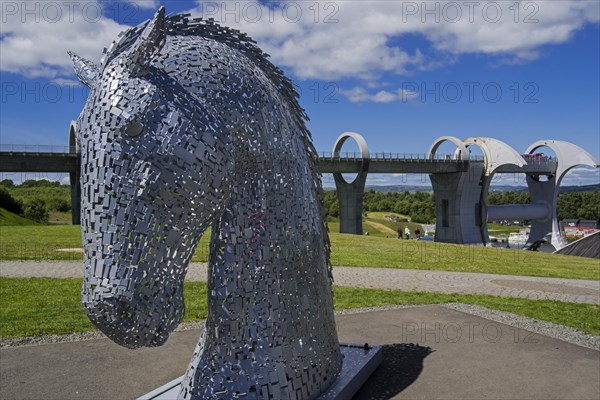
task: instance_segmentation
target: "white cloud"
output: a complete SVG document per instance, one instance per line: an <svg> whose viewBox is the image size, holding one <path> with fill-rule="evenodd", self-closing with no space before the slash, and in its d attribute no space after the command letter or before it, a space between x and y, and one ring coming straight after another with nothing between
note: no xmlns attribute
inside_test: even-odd
<svg viewBox="0 0 600 400"><path fill-rule="evenodd" d="M461 54L469 53L490 55L492 63L512 63L527 62L540 56L544 45L565 43L586 24L600 22L600 1L521 1L516 8L514 2L444 2L393 1L302 2L296 1L262 3L246 1L224 2L201 2L191 11L193 15L213 18L250 34L266 52L272 55L275 63L290 69L296 77L304 79L338 80L345 78L359 78L372 87L385 73L401 75L438 68L456 61ZM96 18L101 6L97 1L73 2L78 5L71 10L66 5L71 2L31 2L39 5L38 18L22 12L25 2L2 2L2 26L0 36L0 70L28 76L72 76L70 61L65 52L71 50L94 61L98 61L103 47L108 46L126 26L104 16ZM419 34L428 41L432 49L410 49L402 43L405 34ZM388 101L395 92L387 90L370 95L373 101ZM148 0L136 4L143 8L157 8L159 0ZM48 4L62 5L62 14L59 19ZM7 9L6 4L16 5L19 10ZM164 2L168 13L169 2Z"/></svg>
<svg viewBox="0 0 600 400"><path fill-rule="evenodd" d="M560 186L579 185L600 184L600 170L584 167L578 167L580 168L575 168L567 173L563 179Z"/></svg>
<svg viewBox="0 0 600 400"><path fill-rule="evenodd" d="M133 0L135 1L129 0L119 0L117 1L125 2L131 4L134 8L137 7L144 9L158 9L160 2L159 0Z"/></svg>
<svg viewBox="0 0 600 400"><path fill-rule="evenodd" d="M60 86L71 87L76 87L81 86L81 82L77 80L71 79L59 78L57 78L52 80L49 82Z"/></svg>
<svg viewBox="0 0 600 400"><path fill-rule="evenodd" d="M541 46L566 42L588 22L597 23L600 19L600 1L547 1L543 2L521 1L516 7L514 2L462 2L446 1L426 2L404 1L334 2L283 2L275 8L242 1L233 4L208 2L199 4L192 14L210 17L248 33L272 56L275 63L289 67L299 78L326 79L358 78L371 81L387 72L401 75L411 71L433 69L455 61L458 54L479 53L495 56L503 63L525 62L539 57ZM418 49L410 51L402 47L403 34L419 34L426 38L438 52L434 57L425 55Z"/></svg>
<svg viewBox="0 0 600 400"><path fill-rule="evenodd" d="M365 89L361 87L355 87L348 90L340 88L339 93L347 97L353 103L363 102L389 103L398 101L405 102L415 99L419 94L416 92L403 89L397 89L393 91L381 90L374 93L370 93Z"/></svg>
<svg viewBox="0 0 600 400"><path fill-rule="evenodd" d="M102 53L102 49L109 46L111 42L117 38L118 33L128 27L103 16L101 5L93 0L83 2L8 2L2 4L2 28L0 38L0 70L30 77L44 77L73 76L72 62L66 51L70 50L85 58L98 62ZM7 4L12 4L16 8L7 8Z"/></svg>

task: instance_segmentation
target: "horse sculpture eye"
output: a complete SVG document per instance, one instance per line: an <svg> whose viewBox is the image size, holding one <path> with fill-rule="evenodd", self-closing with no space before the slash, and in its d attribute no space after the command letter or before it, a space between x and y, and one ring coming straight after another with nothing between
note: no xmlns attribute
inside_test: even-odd
<svg viewBox="0 0 600 400"><path fill-rule="evenodd" d="M128 124L127 125L125 129L125 134L130 137L137 137L143 133L144 129L143 125L137 121L133 121Z"/></svg>

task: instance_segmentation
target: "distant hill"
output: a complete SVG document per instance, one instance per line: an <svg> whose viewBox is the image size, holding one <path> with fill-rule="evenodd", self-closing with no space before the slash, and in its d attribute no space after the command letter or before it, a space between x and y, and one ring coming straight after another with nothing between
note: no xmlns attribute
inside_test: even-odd
<svg viewBox="0 0 600 400"><path fill-rule="evenodd" d="M19 216L0 207L0 226L18 226L35 225L39 225L39 223Z"/></svg>
<svg viewBox="0 0 600 400"><path fill-rule="evenodd" d="M587 192L600 191L600 184L591 184L593 185L570 186L560 186L560 193L575 192ZM518 186L500 185L490 187L492 191L498 192L515 191L520 192L524 191L528 191L527 186Z"/></svg>
<svg viewBox="0 0 600 400"><path fill-rule="evenodd" d="M380 192L397 192L402 193L407 191L412 193L417 192L425 192L432 193L433 191L432 186L403 185L384 185L378 186L374 185L374 186L367 185L365 188L366 191L370 190L374 190Z"/></svg>
<svg viewBox="0 0 600 400"><path fill-rule="evenodd" d="M585 192L596 191L600 191L600 184L593 184L593 185L571 186L564 186L560 188L560 192Z"/></svg>
<svg viewBox="0 0 600 400"><path fill-rule="evenodd" d="M431 193L433 191L431 186L403 185L367 185L365 190L374 190L380 192L403 192L407 191L412 193L417 192L427 192ZM570 186L563 186L559 189L561 193L574 192L581 192L600 191L600 184L592 184L594 185ZM495 185L494 185L490 188L492 192L499 192L516 191L516 192L529 191L526 186ZM333 188L325 188L328 190L335 189Z"/></svg>

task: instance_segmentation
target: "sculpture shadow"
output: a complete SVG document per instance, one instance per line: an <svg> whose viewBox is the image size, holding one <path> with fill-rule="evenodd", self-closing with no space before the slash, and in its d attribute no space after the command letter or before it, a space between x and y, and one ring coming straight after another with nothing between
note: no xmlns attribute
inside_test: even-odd
<svg viewBox="0 0 600 400"><path fill-rule="evenodd" d="M411 343L382 345L383 359L381 364L373 374L354 396L352 400L382 400L389 399L400 393L414 382L418 377L423 369L423 362L426 357L434 351L429 347L425 347Z"/></svg>

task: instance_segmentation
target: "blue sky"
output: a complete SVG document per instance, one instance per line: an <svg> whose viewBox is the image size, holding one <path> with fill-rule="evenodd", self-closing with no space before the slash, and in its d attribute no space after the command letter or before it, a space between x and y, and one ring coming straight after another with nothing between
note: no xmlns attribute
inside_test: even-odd
<svg viewBox="0 0 600 400"><path fill-rule="evenodd" d="M69 122L78 116L88 91L76 81L66 49L95 61L121 30L150 18L159 5L166 5L167 13L190 12L196 16L211 17L249 33L297 85L302 94L301 101L311 119L309 124L317 150L329 152L340 132L357 131L365 137L372 152L425 153L435 138L451 134L462 139L472 136L490 136L504 141L521 152L539 138L572 141L600 159L600 7L598 2L427 2L396 1L352 2L245 2L147 1L134 3L122 1L79 1L77 7L63 1L32 1L27 3L5 1L1 2L0 53L1 104L0 123L0 144L66 144ZM371 175L367 184L426 184L428 180L418 176ZM599 170L578 169L569 174L563 184L588 184L600 182ZM523 184L523 178L505 177L497 183ZM324 176L325 185L331 185L331 177ZM447 145L441 151L453 151ZM344 148L353 152L353 145Z"/></svg>

